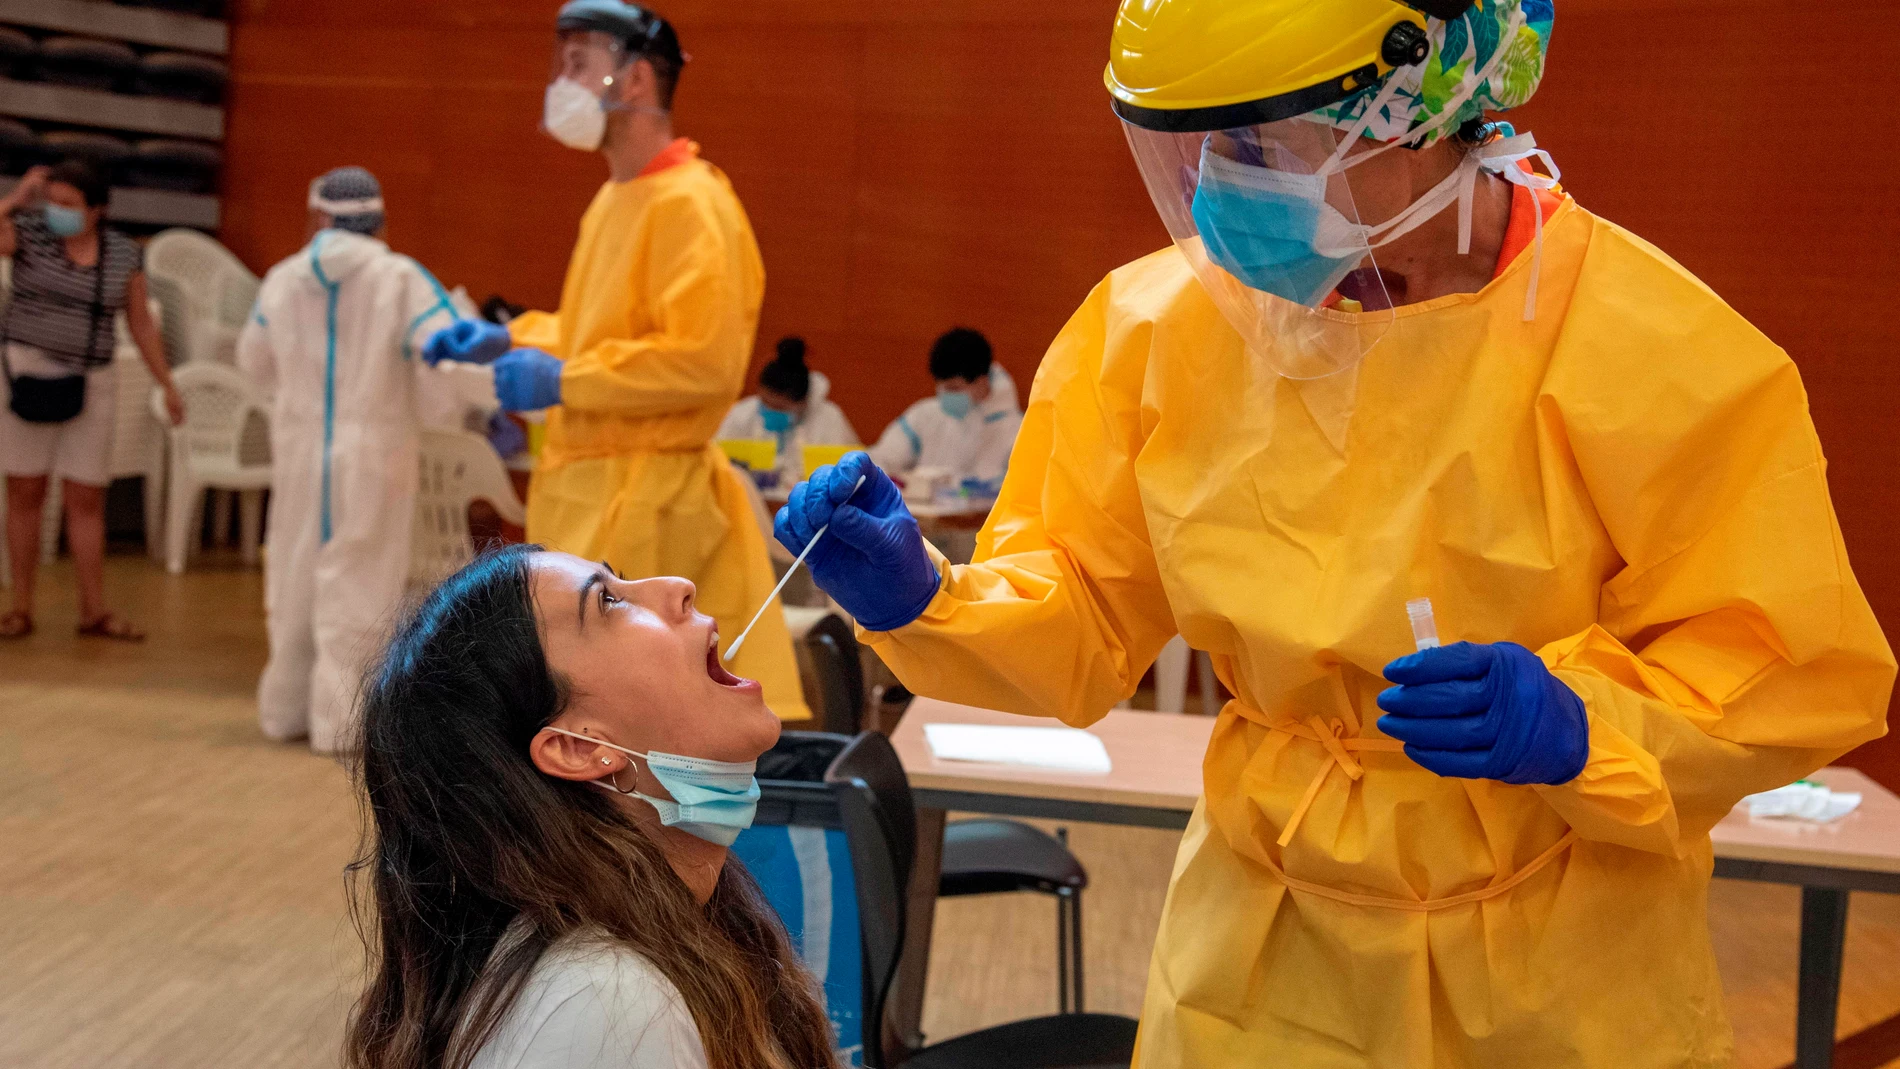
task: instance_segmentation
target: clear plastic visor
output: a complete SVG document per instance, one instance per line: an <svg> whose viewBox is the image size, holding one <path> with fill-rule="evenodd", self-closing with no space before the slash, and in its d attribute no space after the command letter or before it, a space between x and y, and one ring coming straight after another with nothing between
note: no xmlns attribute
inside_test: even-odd
<svg viewBox="0 0 1900 1069"><path fill-rule="evenodd" d="M1356 207L1347 160L1355 147L1329 124L1296 118L1272 123L1208 132L1164 133L1124 123L1124 129L1146 187L1166 228L1216 305L1252 349L1283 376L1299 379L1321 378L1354 367L1394 323L1395 315L1374 259L1368 231Z"/></svg>
<svg viewBox="0 0 1900 1069"><path fill-rule="evenodd" d="M549 71L549 84L564 79L577 83L598 96L603 95L638 54L629 51L621 39L608 33L592 30L572 30L557 33Z"/></svg>

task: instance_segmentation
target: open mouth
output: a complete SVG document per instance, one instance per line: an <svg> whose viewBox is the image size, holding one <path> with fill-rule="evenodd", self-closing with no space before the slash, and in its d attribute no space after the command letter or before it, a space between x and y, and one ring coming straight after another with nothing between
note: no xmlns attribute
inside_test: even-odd
<svg viewBox="0 0 1900 1069"><path fill-rule="evenodd" d="M709 635L708 647L706 653L706 666L708 676L716 683L722 686L738 688L748 686L752 681L736 676L725 668L720 656L717 631L713 630Z"/></svg>

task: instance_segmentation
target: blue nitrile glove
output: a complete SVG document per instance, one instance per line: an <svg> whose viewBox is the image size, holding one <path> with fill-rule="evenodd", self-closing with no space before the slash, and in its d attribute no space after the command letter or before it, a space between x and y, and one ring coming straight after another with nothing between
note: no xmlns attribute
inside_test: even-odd
<svg viewBox="0 0 1900 1069"><path fill-rule="evenodd" d="M838 464L819 467L808 481L794 488L787 505L779 510L775 524L775 538L795 555L803 551L820 528L832 525L805 560L815 581L869 631L889 631L912 622L924 612L940 586L940 576L929 560L919 528L893 481L860 450L846 455ZM852 492L862 475L863 486Z"/></svg>
<svg viewBox="0 0 1900 1069"><path fill-rule="evenodd" d="M423 356L426 363L433 366L444 360L482 364L491 363L508 351L513 345L509 332L504 326L478 319L462 319L434 333L425 343Z"/></svg>
<svg viewBox="0 0 1900 1069"><path fill-rule="evenodd" d="M1459 644L1423 650L1392 661L1384 670L1385 678L1399 685L1381 692L1377 704L1387 713L1377 721L1382 732L1405 743L1405 753L1418 764L1442 776L1491 779L1513 784L1564 784L1580 774L1589 755L1588 723L1584 704L1577 694L1551 673L1534 653L1516 643Z"/></svg>
<svg viewBox="0 0 1900 1069"><path fill-rule="evenodd" d="M531 348L517 348L509 351L493 363L496 395L505 411L514 412L544 409L561 403L561 387L562 361L540 350Z"/></svg>
<svg viewBox="0 0 1900 1069"><path fill-rule="evenodd" d="M505 459L513 457L527 449L528 442L526 433L519 424L505 413L497 412L492 415L488 421L486 438L498 454Z"/></svg>

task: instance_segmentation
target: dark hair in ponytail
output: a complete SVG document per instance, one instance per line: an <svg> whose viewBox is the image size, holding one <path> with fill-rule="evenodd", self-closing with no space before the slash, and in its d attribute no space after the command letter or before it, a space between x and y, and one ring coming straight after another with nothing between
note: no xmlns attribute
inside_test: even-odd
<svg viewBox="0 0 1900 1069"><path fill-rule="evenodd" d="M762 369L759 380L761 386L799 402L805 401L810 387L810 373L805 363L806 343L801 337L789 336L779 340L776 345L776 358Z"/></svg>

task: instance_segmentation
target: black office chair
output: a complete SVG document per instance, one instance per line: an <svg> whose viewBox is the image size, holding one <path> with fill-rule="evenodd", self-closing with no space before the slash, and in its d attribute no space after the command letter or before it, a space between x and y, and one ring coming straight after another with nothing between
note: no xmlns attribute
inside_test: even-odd
<svg viewBox="0 0 1900 1069"><path fill-rule="evenodd" d="M1081 896L1089 881L1087 870L1066 846L1066 839L1059 839L1021 821L988 818L951 821L945 824L939 897L1031 891L1055 896L1057 909L1058 1007L1062 1013L1080 1013L1085 1009L1082 937Z"/></svg>
<svg viewBox="0 0 1900 1069"><path fill-rule="evenodd" d="M1028 824L1008 819L970 819L950 822L945 825L939 891L941 897L1030 891L1053 895L1057 902L1058 1010L1080 1013L1085 1009L1081 895L1088 885L1088 872L1067 847L1066 836L1055 838ZM902 709L911 701L911 693L899 685L886 692L884 702Z"/></svg>
<svg viewBox="0 0 1900 1069"><path fill-rule="evenodd" d="M816 710L822 730L853 737L861 730L865 689L860 648L851 624L833 612L821 618L807 633L804 640L820 689Z"/></svg>
<svg viewBox="0 0 1900 1069"><path fill-rule="evenodd" d="M221 103L228 78L228 69L223 62L207 57L175 52L155 52L142 57L136 80L137 91L142 94L214 105Z"/></svg>
<svg viewBox="0 0 1900 1069"><path fill-rule="evenodd" d="M132 146L121 138L106 134L86 131L60 130L44 133L40 139L40 151L42 156L51 162L80 161L89 165L110 182L116 185L122 168L132 155Z"/></svg>
<svg viewBox="0 0 1900 1069"><path fill-rule="evenodd" d="M887 738L873 731L860 734L827 770L825 780L835 793L849 840L857 891L864 956L865 999L864 1038L866 1066L884 1067L894 1063L883 1047L883 1019L902 951L906 914L906 896L916 849L916 813L906 775ZM1116 1069L1132 1062L1137 1022L1119 1015L1068 1013L1007 1023L921 1049L902 1061L906 1069Z"/></svg>
<svg viewBox="0 0 1900 1069"><path fill-rule="evenodd" d="M224 0L116 0L128 6L146 7L212 18L221 18L224 13Z"/></svg>
<svg viewBox="0 0 1900 1069"><path fill-rule="evenodd" d="M0 26L0 77L11 79L25 79L36 75L39 51L38 42L28 34L12 27Z"/></svg>
<svg viewBox="0 0 1900 1069"><path fill-rule="evenodd" d="M192 193L210 193L216 189L223 154L217 147L199 142L170 139L149 139L137 142L123 170L126 184L134 187Z"/></svg>
<svg viewBox="0 0 1900 1069"><path fill-rule="evenodd" d="M22 174L32 166L40 162L39 135L25 124L6 118L0 118L0 175L18 176Z"/></svg>
<svg viewBox="0 0 1900 1069"><path fill-rule="evenodd" d="M71 36L53 36L41 41L39 53L39 68L45 81L70 87L117 92L129 87L138 68L138 56L132 49L118 42Z"/></svg>

